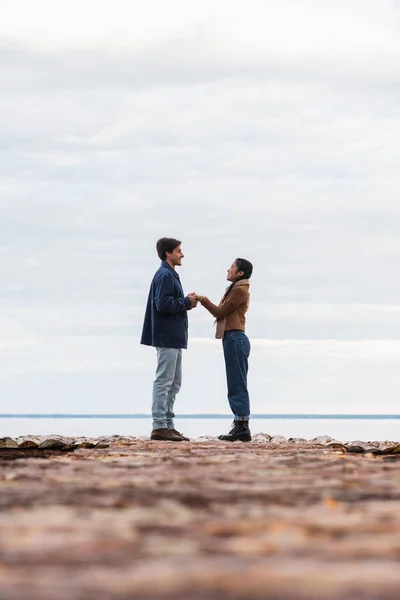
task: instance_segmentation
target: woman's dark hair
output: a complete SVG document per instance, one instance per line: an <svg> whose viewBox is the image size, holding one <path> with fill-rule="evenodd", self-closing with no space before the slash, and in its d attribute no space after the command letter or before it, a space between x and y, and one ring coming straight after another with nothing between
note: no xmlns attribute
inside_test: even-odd
<svg viewBox="0 0 400 600"><path fill-rule="evenodd" d="M157 253L160 259L164 261L166 260L166 253L172 253L174 249L181 245L181 241L176 239L172 238L163 237L157 241L156 247Z"/></svg>
<svg viewBox="0 0 400 600"><path fill-rule="evenodd" d="M242 258L238 258L234 261L238 270L239 271L243 271L243 275L239 277L233 282L231 284L227 290L224 296L222 301L225 301L227 297L231 292L234 286L237 281L250 278L252 274L253 270L253 266L251 262Z"/></svg>
<svg viewBox="0 0 400 600"><path fill-rule="evenodd" d="M242 276L238 278L238 280L243 279L248 279L251 277L253 270L253 266L251 262L245 259L241 258L237 258L235 261L236 266L238 270L239 271L243 271L243 275Z"/></svg>

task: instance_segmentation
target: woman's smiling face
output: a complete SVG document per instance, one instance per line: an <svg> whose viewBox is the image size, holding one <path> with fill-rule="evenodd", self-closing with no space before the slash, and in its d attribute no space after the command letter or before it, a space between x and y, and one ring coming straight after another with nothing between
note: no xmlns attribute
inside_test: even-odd
<svg viewBox="0 0 400 600"><path fill-rule="evenodd" d="M236 264L236 260L228 270L227 273L227 280L231 282L235 281L242 276L243 276L244 272L243 271L239 271Z"/></svg>

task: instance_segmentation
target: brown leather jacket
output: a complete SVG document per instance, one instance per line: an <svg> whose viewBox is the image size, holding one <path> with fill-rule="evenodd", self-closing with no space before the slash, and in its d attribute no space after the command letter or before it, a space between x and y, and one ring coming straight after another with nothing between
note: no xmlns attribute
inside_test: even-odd
<svg viewBox="0 0 400 600"><path fill-rule="evenodd" d="M232 329L245 331L246 318L245 315L248 309L250 297L248 280L243 280L236 283L225 301L221 301L220 306L214 305L206 296L200 299L201 304L217 319L217 329L216 338L222 338L225 331L234 330Z"/></svg>

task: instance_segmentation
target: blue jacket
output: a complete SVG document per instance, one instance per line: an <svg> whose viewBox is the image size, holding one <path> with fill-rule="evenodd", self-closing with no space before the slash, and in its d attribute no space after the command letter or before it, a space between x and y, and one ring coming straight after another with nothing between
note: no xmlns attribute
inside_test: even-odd
<svg viewBox="0 0 400 600"><path fill-rule="evenodd" d="M191 305L190 299L185 297L178 273L163 260L161 266L155 274L149 292L141 340L141 344L157 347L176 348L187 348L188 336L188 322L187 311Z"/></svg>

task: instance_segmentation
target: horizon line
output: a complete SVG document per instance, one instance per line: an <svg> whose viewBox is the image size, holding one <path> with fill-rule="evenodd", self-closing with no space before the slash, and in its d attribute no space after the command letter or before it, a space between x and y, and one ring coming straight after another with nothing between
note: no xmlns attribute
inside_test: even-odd
<svg viewBox="0 0 400 600"><path fill-rule="evenodd" d="M400 419L400 414L376 413L377 414L353 413L348 414L338 413L262 413L251 415L251 419L334 419ZM0 418L51 418L55 419L59 418L63 418L112 419L151 419L151 415L142 413L4 413L0 414ZM192 418L203 419L227 419L232 418L232 414L206 413L193 413L189 414L177 414L176 418L188 419Z"/></svg>

